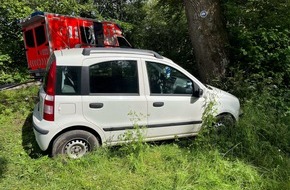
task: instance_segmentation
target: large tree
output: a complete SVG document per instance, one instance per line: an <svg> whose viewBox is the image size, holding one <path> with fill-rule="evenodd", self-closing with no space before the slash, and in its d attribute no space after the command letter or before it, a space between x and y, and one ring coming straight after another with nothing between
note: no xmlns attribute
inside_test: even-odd
<svg viewBox="0 0 290 190"><path fill-rule="evenodd" d="M210 83L214 80L218 80L225 76L225 68L229 61L226 51L226 49L228 42L225 27L221 15L220 0L184 0L185 9L188 23L190 36L193 46L200 78L204 83Z"/></svg>

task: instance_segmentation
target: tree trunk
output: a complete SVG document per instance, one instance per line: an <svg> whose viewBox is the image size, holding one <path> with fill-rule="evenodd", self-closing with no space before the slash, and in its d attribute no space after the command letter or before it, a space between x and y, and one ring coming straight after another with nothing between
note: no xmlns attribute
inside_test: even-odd
<svg viewBox="0 0 290 190"><path fill-rule="evenodd" d="M225 76L225 68L229 61L228 56L226 52L226 47L228 44L227 34L222 19L221 15L220 0L184 0L185 9L188 23L189 27L189 32L195 55L198 69L201 81L205 83L210 83L214 80L218 80Z"/></svg>

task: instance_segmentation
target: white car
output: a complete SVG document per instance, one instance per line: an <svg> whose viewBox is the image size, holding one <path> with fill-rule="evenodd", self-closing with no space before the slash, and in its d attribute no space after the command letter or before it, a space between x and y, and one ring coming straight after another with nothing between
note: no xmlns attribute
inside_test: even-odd
<svg viewBox="0 0 290 190"><path fill-rule="evenodd" d="M211 87L207 87L185 70L170 60L152 51L136 49L110 48L73 48L75 49L60 50L53 53L48 61L47 72L39 93L40 102L35 106L33 114L34 133L39 146L43 150L51 150L52 155L65 154L72 158L78 158L97 147L101 145L115 145L123 142L125 138L121 138L127 131L134 130L134 125L144 126L143 135L145 141L151 141L198 135L202 124L202 116L207 102L212 100L208 97L214 97L215 105L215 117L227 117L234 121L238 120L240 107L239 100L234 96L221 90Z"/></svg>

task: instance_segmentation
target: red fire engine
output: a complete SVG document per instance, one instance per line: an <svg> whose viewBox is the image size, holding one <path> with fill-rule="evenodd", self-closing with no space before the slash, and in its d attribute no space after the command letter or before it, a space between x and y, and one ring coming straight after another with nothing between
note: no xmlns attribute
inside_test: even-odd
<svg viewBox="0 0 290 190"><path fill-rule="evenodd" d="M45 69L47 61L51 52L59 49L83 47L131 47L130 43L126 40L122 34L121 28L116 23L103 21L101 22L96 20L85 18L69 16L51 13L39 12L34 12L31 16L20 23L22 27L28 67L33 76L41 76Z"/></svg>

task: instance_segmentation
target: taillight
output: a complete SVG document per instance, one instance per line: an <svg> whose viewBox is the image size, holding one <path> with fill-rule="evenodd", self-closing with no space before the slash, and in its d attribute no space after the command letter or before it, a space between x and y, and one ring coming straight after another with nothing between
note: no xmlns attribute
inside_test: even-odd
<svg viewBox="0 0 290 190"><path fill-rule="evenodd" d="M47 74L46 83L46 95L44 98L44 104L43 115L43 119L47 120L48 121L54 121L54 112L55 100L54 102L55 90L56 72L56 61L53 61Z"/></svg>
<svg viewBox="0 0 290 190"><path fill-rule="evenodd" d="M48 121L54 121L54 96L46 95L44 101L43 119L47 120Z"/></svg>

